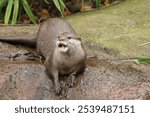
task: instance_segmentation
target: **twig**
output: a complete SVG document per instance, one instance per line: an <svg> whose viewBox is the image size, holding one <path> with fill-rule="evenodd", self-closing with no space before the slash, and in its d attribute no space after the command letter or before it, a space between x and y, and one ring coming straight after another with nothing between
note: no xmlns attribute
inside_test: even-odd
<svg viewBox="0 0 150 117"><path fill-rule="evenodd" d="M150 42L148 42L144 43L137 46L139 47L150 44Z"/></svg>

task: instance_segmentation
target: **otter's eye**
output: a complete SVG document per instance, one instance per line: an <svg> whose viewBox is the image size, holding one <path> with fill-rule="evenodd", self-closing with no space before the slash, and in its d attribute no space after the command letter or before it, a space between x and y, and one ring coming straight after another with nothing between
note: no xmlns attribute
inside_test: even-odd
<svg viewBox="0 0 150 117"><path fill-rule="evenodd" d="M60 36L58 36L58 39L60 39Z"/></svg>
<svg viewBox="0 0 150 117"><path fill-rule="evenodd" d="M71 39L71 37L67 37L67 39Z"/></svg>

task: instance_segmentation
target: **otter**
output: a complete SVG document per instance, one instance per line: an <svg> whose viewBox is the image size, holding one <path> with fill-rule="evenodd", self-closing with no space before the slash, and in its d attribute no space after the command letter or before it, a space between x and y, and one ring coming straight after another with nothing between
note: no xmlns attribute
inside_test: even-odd
<svg viewBox="0 0 150 117"><path fill-rule="evenodd" d="M46 69L50 77L51 77L54 79L55 89L56 93L60 93L61 89L60 86L59 77L67 75L71 82L70 84L72 87L75 76L76 75L83 72L85 68L86 52L83 45L82 46L81 38L78 36L77 35L75 31L65 20L58 18L50 18L41 25L37 36L37 43L36 48L39 54L40 52L44 57L46 59L45 64Z"/></svg>
<svg viewBox="0 0 150 117"><path fill-rule="evenodd" d="M41 25L38 32L37 37L36 39L32 39L34 40L29 42L35 42L36 44L36 49L38 53L42 55L45 59L44 66L45 64L46 70L47 72L50 77L53 78L55 87L55 91L58 95L61 91L61 88L59 78L62 76L68 76L68 84L69 86L73 86L73 83L76 76L77 75L84 72L86 64L85 63L87 55L84 47L82 43L81 38L77 35L75 31L70 25L70 24L63 19L61 18L50 18L41 24ZM11 39L0 39L1 40L10 42L9 41L9 40L14 41ZM26 40L21 40L21 42L25 42L27 44L28 41ZM15 39L16 43L18 39Z"/></svg>

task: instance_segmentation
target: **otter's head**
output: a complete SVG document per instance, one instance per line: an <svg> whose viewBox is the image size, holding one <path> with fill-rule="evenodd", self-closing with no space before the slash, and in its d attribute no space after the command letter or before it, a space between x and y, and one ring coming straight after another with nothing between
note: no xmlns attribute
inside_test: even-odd
<svg viewBox="0 0 150 117"><path fill-rule="evenodd" d="M82 43L81 45L81 38L76 35L77 34L66 32L62 33L62 34L58 36L58 38L56 42L56 47L60 53L67 53L71 51L72 53L77 52L77 48L81 47Z"/></svg>

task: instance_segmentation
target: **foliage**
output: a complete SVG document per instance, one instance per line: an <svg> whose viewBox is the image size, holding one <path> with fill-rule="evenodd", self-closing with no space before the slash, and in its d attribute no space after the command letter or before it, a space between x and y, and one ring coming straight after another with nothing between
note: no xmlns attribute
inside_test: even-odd
<svg viewBox="0 0 150 117"><path fill-rule="evenodd" d="M31 8L31 7L36 0L0 0L0 18L3 19L4 19L4 23L7 24L8 24L10 20L12 25L16 24L17 19L19 19L23 10L25 11L29 18L33 23L36 23L34 14L32 13ZM62 0L52 0L52 1L61 14L63 18L64 14L64 12L66 8L66 7L65 3L68 1ZM98 9L98 6L99 8L101 2L103 1L101 0L95 0L93 1ZM51 3L50 0L40 0L36 2L40 3L44 2L48 4ZM92 0L88 0L90 1Z"/></svg>
<svg viewBox="0 0 150 117"><path fill-rule="evenodd" d="M35 16L33 14L29 5L29 2L32 2L28 0L0 0L0 18L4 19L4 23L7 25L11 19L11 23L12 25L16 24L17 19L22 10L24 9L24 10L28 16L30 20L34 23L36 23L35 18ZM53 0L54 3L56 7L60 12L62 16L64 15L64 11L66 7L64 1L62 0ZM2 8L5 8L6 10L3 16ZM47 3L49 2L46 0L42 0Z"/></svg>
<svg viewBox="0 0 150 117"><path fill-rule="evenodd" d="M57 8L60 12L63 18L64 14L64 9L66 8L65 4L63 0L53 0L54 3Z"/></svg>
<svg viewBox="0 0 150 117"><path fill-rule="evenodd" d="M96 7L98 8L102 0L97 0L95 1L96 3Z"/></svg>
<svg viewBox="0 0 150 117"><path fill-rule="evenodd" d="M27 0L1 0L0 3L0 13L2 12L2 8L6 6L6 10L4 18L4 23L7 24L8 24L11 18L10 16L12 15L11 25L12 23L12 25L16 24L17 19L19 11L22 7L22 5L24 9L27 14L32 22L35 23L36 23L35 18L32 12Z"/></svg>
<svg viewBox="0 0 150 117"><path fill-rule="evenodd" d="M150 63L150 58L139 58L137 59L139 63Z"/></svg>

